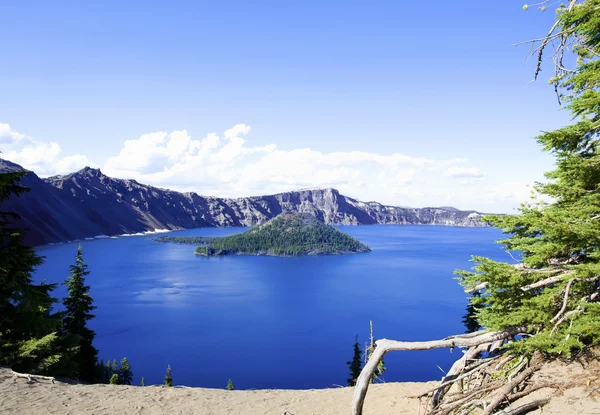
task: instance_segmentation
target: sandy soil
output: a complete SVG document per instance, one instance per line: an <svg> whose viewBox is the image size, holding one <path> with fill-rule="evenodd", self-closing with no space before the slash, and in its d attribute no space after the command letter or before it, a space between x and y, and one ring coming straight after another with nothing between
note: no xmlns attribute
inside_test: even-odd
<svg viewBox="0 0 600 415"><path fill-rule="evenodd" d="M0 413L6 414L179 414L226 415L281 415L287 412L294 415L333 415L350 413L353 388L342 388L315 390L278 390L232 391L198 388L176 388L103 385L72 385L42 381L29 385L25 379L14 380L9 369L0 369ZM599 390L600 378L597 371L591 371L585 366L573 364L557 364L549 366L536 375L537 380L551 380L571 378L579 380L580 386L558 392L550 390L538 390L534 397L554 396L552 400L543 410L543 414L572 414L585 415L600 414ZM436 382L424 383L391 383L374 385L369 389L364 411L366 415L388 415L418 414L419 401L412 397L435 386Z"/></svg>

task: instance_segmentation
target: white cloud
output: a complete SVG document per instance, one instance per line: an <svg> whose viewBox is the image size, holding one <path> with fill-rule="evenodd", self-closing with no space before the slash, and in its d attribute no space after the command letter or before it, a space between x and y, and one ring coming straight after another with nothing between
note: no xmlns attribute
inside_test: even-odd
<svg viewBox="0 0 600 415"><path fill-rule="evenodd" d="M480 178L484 177L483 173L479 169L475 167L464 167L452 166L447 169L443 174L444 177L463 178Z"/></svg>
<svg viewBox="0 0 600 415"><path fill-rule="evenodd" d="M132 178L144 183L180 191L193 191L205 195L232 197L269 194L309 187L335 187L343 194L365 201L377 201L384 204L402 206L429 206L452 205L465 209L476 209L489 212L506 212L529 199L530 189L522 182L500 182L501 177L485 176L478 168L469 166L466 158L438 159L379 151L349 151L323 152L309 148L280 149L274 144L253 146L248 138L251 131L250 125L238 124L221 134L211 133L200 139L195 139L185 130L152 132L127 141L101 166L104 172L113 177ZM87 165L94 165L84 154L64 155L58 142L42 142L12 130L8 124L0 124L0 157L9 159L43 176L73 172Z"/></svg>
<svg viewBox="0 0 600 415"><path fill-rule="evenodd" d="M68 173L93 164L86 156L78 154L64 157L60 156L62 151L58 143L51 141L47 143L38 141L32 138L11 129L9 124L0 123L0 151L2 151L0 158L5 158L35 172L41 176L45 176Z"/></svg>
<svg viewBox="0 0 600 415"><path fill-rule="evenodd" d="M239 124L224 132L222 136L212 133L199 140L192 139L186 131L160 132L146 134L134 140L127 140L118 155L108 159L103 169L105 173L116 177L133 178L141 182L182 191L195 191L201 194L234 197L275 193L308 187L334 187L347 195L367 200L374 200L389 204L420 205L434 205L436 199L446 188L452 180L442 177L443 169L465 163L465 159L438 160L422 157L414 157L398 153L384 154L374 152L350 151L325 153L309 148L280 149L274 144L263 146L251 146L246 139L251 130L251 126Z"/></svg>

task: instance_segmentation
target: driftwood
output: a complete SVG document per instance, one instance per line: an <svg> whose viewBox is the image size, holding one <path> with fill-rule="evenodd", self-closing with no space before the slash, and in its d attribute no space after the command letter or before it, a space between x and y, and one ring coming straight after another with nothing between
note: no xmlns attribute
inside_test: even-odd
<svg viewBox="0 0 600 415"><path fill-rule="evenodd" d="M380 361L387 352L394 350L428 350L440 348L452 348L456 347L467 348L476 347L481 345L494 343L500 340L511 338L520 333L526 331L527 327L516 327L507 330L495 332L489 332L485 331L462 335L452 336L448 338L441 340L417 342L406 342L383 339L377 341L375 350L358 378L355 389L352 407L352 415L362 415L364 401L371 379L376 368Z"/></svg>
<svg viewBox="0 0 600 415"><path fill-rule="evenodd" d="M546 404L550 401L550 397L546 397L548 398L541 399L526 403L514 408L506 409L496 413L496 415L518 415L527 413L531 411L539 408Z"/></svg>
<svg viewBox="0 0 600 415"><path fill-rule="evenodd" d="M47 380L52 382L52 383L56 382L54 377L45 376L30 374L25 374L12 371L12 375L15 382L17 378L23 378L27 379L28 383L32 383L36 381L37 380Z"/></svg>

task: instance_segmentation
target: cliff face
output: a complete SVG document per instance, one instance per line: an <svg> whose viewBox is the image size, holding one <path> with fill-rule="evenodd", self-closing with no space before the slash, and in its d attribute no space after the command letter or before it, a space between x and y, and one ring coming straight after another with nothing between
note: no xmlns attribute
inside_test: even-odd
<svg viewBox="0 0 600 415"><path fill-rule="evenodd" d="M266 222L284 211L311 213L326 224L429 224L459 226L484 226L478 212L457 210L453 208L410 208L386 206L375 202L364 203L342 195L336 190L330 188L293 191L274 195L233 199L201 196L195 193L181 193L142 184L135 181L108 177L99 170L87 167L75 173L42 179L30 171L23 180L23 184L32 190L21 197L4 202L0 209L14 211L21 215L21 221L16 225L28 228L26 242L34 245L95 236L142 232L157 229L176 229L201 227L250 226ZM16 164L0 160L0 171L24 170Z"/></svg>

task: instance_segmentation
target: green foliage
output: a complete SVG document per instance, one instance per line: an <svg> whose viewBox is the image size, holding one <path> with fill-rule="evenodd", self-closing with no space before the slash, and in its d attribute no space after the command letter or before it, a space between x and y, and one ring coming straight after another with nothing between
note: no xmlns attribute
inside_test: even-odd
<svg viewBox="0 0 600 415"><path fill-rule="evenodd" d="M143 376L141 378L141 385L142 387L145 386L145 380Z"/></svg>
<svg viewBox="0 0 600 415"><path fill-rule="evenodd" d="M173 385L172 372L170 365L168 365L166 373L164 380L164 384L169 387L172 387Z"/></svg>
<svg viewBox="0 0 600 415"><path fill-rule="evenodd" d="M358 341L358 334L353 347L353 357L351 361L345 362L349 366L350 372L350 376L347 380L348 386L355 386L362 369L362 359L361 357L362 353Z"/></svg>
<svg viewBox="0 0 600 415"><path fill-rule="evenodd" d="M80 245L77 252L75 264L70 266L70 274L65 283L67 288L68 296L62 301L65 308L63 316L63 328L66 333L74 336L78 347L72 358L75 366L73 375L78 378L86 382L91 383L99 381L100 374L97 369L97 358L98 352L92 344L95 336L95 333L87 327L87 322L95 317L91 313L95 308L93 305L93 301L89 293L90 287L85 284L85 278L89 273L86 265L83 260L83 253L82 248Z"/></svg>
<svg viewBox="0 0 600 415"><path fill-rule="evenodd" d="M105 364L101 361L97 364L100 382L105 383L127 385L131 385L133 378L132 370L127 358L122 358L119 366L116 360L110 361L110 360Z"/></svg>
<svg viewBox="0 0 600 415"><path fill-rule="evenodd" d="M229 390L229 391L234 390L234 386L231 379L229 379L227 384L226 389Z"/></svg>
<svg viewBox="0 0 600 415"><path fill-rule="evenodd" d="M481 301L475 298L471 298L468 304L466 309L466 313L463 317L462 321L466 329L466 333L471 333L480 330L481 326L477 320L477 314L478 310L482 307ZM475 292L472 297L480 297L480 292Z"/></svg>
<svg viewBox="0 0 600 415"><path fill-rule="evenodd" d="M159 242L166 242L180 244L185 244L200 245L209 244L220 238L216 237L186 237L164 236L154 238L154 241Z"/></svg>
<svg viewBox="0 0 600 415"><path fill-rule="evenodd" d="M573 73L558 67L556 77L550 80L561 90L561 97L574 117L572 124L552 131L542 133L537 139L544 150L556 157L556 169L546 174L547 183L537 183L534 190L547 201L536 199L520 208L520 214L486 218L508 236L499 242L508 250L521 252L522 260L519 266L480 257L472 258L476 264L473 272L457 271L462 285L469 290L483 283L488 284L481 296L472 297L471 301L478 323L491 330L501 330L509 327L525 325L529 334L523 341L511 343L510 347L519 353L532 353L535 349L546 353L567 355L574 351L597 343L600 339L599 288L600 272L600 61L600 0L584 0L575 3L571 9L560 6L557 15L557 33L564 37L564 44L571 44L578 64ZM526 286L551 277L558 277L555 283L533 289L522 289ZM566 297L566 307L562 309Z"/></svg>
<svg viewBox="0 0 600 415"><path fill-rule="evenodd" d="M12 221L18 217L17 213L1 211L0 216L0 364L12 366L16 370L31 373L41 373L53 375L61 375L68 371L68 361L66 361L64 351L68 344L60 334L60 315L52 312L52 306L56 301L51 294L56 284L34 284L31 276L34 269L42 263L43 258L37 255L33 248L23 245L22 240L22 231L12 226ZM0 202L16 197L29 190L18 184L27 172L11 172L9 173L0 173Z"/></svg>
<svg viewBox="0 0 600 415"><path fill-rule="evenodd" d="M323 254L353 252L368 252L369 248L350 236L339 231L333 227L325 225L309 214L282 214L263 225L258 226L244 233L220 238L196 238L174 237L162 237L160 241L170 241L178 243L200 243L196 250L197 255L214 256L239 253L246 254L291 256L313 254Z"/></svg>
<svg viewBox="0 0 600 415"><path fill-rule="evenodd" d="M127 385L131 385L133 378L133 373L132 373L130 365L127 359L125 357L121 360L118 374L119 376L119 384Z"/></svg>

